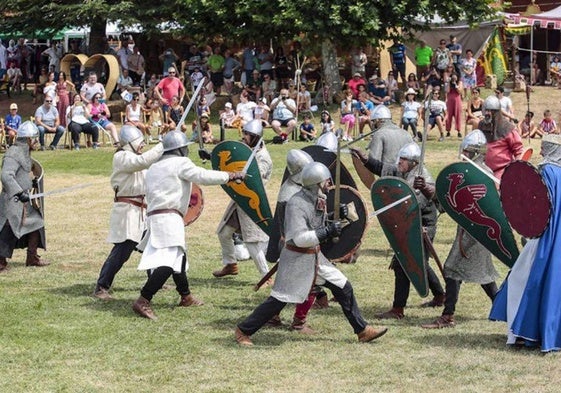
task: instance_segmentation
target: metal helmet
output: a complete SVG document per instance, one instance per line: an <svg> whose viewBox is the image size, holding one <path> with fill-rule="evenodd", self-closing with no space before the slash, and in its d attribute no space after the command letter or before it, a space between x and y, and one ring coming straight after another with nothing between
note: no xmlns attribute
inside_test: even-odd
<svg viewBox="0 0 561 393"><path fill-rule="evenodd" d="M287 169L292 178L293 181L301 185L302 179L302 171L305 166L310 163L314 161L312 157L309 154L302 150L295 149L291 149L287 154Z"/></svg>
<svg viewBox="0 0 561 393"><path fill-rule="evenodd" d="M255 135L259 137L263 137L263 126L261 120L255 119L246 123L243 127L243 131Z"/></svg>
<svg viewBox="0 0 561 393"><path fill-rule="evenodd" d="M338 142L337 136L332 132L324 132L316 141L316 145L321 146L322 146L328 150L332 151L336 151L337 150Z"/></svg>
<svg viewBox="0 0 561 393"><path fill-rule="evenodd" d="M486 98L483 106L485 110L500 110L501 108L500 100L496 97L496 96L492 95Z"/></svg>
<svg viewBox="0 0 561 393"><path fill-rule="evenodd" d="M33 122L29 121L25 121L25 122L21 124L17 131L17 138L35 138L39 136L39 131L37 127Z"/></svg>
<svg viewBox="0 0 561 393"><path fill-rule="evenodd" d="M460 147L460 153L464 151L471 152L477 154L484 154L486 151L486 147L487 141L485 136L483 132L479 129L475 129L466 135L462 141Z"/></svg>
<svg viewBox="0 0 561 393"><path fill-rule="evenodd" d="M377 105L370 115L370 119L373 120L391 120L392 116L390 110L384 105Z"/></svg>
<svg viewBox="0 0 561 393"><path fill-rule="evenodd" d="M418 163L420 160L421 153L421 149L417 143L413 142L412 142L405 145L399 150L398 155L398 159L397 161L398 163L400 158L405 159L410 161L414 161Z"/></svg>
<svg viewBox="0 0 561 393"><path fill-rule="evenodd" d="M177 131L169 131L163 138L163 151L165 152L170 151L184 147L189 145L190 143L184 133Z"/></svg>
<svg viewBox="0 0 561 393"><path fill-rule="evenodd" d="M119 137L119 141L120 145L124 147L126 144L132 143L138 139L142 139L143 135L141 131L136 127L131 125L123 125L120 131Z"/></svg>
<svg viewBox="0 0 561 393"><path fill-rule="evenodd" d="M302 185L305 187L309 187L321 183L326 180L331 179L331 174L328 168L323 164L319 162L313 162L308 164L303 168L302 173Z"/></svg>

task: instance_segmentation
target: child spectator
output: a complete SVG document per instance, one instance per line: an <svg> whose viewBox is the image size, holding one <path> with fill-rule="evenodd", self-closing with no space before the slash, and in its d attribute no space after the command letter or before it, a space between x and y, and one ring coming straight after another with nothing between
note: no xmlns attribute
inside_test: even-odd
<svg viewBox="0 0 561 393"><path fill-rule="evenodd" d="M540 123L538 127L538 133L541 137L545 134L558 134L559 132L555 121L552 117L551 112L550 110L546 110L544 113L544 117Z"/></svg>
<svg viewBox="0 0 561 393"><path fill-rule="evenodd" d="M314 127L313 123L311 123L311 116L309 115L305 115L303 123L300 126L300 133L299 137L300 141L306 141L310 142L314 140L316 136L316 131Z"/></svg>
<svg viewBox="0 0 561 393"><path fill-rule="evenodd" d="M190 75L191 82L193 90L195 90L204 77L203 73L200 71L200 67L196 66L195 66L193 71Z"/></svg>
<svg viewBox="0 0 561 393"><path fill-rule="evenodd" d="M198 122L195 120L192 125L192 136L191 141L198 141L198 133L200 133L203 143L207 144L211 144L215 143L213 136L211 127L209 121L209 115L207 112L203 112L199 118Z"/></svg>
<svg viewBox="0 0 561 393"><path fill-rule="evenodd" d="M321 113L321 117L320 121L321 127L321 134L323 135L324 133L331 132L335 132L335 124L331 117L329 112L327 110L323 110Z"/></svg>
<svg viewBox="0 0 561 393"><path fill-rule="evenodd" d="M353 96L352 92L349 88L345 93L346 98L341 101L340 114L340 123L345 125L343 132L343 134L347 136L349 135L349 131L353 129L355 125L356 120L355 115L353 109L357 102L353 100Z"/></svg>
<svg viewBox="0 0 561 393"><path fill-rule="evenodd" d="M181 120L184 111L183 107L179 104L179 97L176 95L172 97L172 99L169 114L167 121L169 131L170 130L174 130L177 126ZM181 125L181 131L184 132L188 129L183 122Z"/></svg>
<svg viewBox="0 0 561 393"><path fill-rule="evenodd" d="M533 120L534 113L529 110L526 114L524 119L519 123L518 128L521 138L534 138L537 132L537 128Z"/></svg>
<svg viewBox="0 0 561 393"><path fill-rule="evenodd" d="M224 109L220 114L220 119L224 127L234 128L238 128L241 121L239 121L235 111L234 111L231 103L227 102L225 105ZM238 120L238 122L235 121Z"/></svg>
<svg viewBox="0 0 561 393"><path fill-rule="evenodd" d="M155 130L158 134L158 140L161 141L164 135L167 131L169 126L166 124L164 124L164 115L158 99L155 99L150 102L150 108L148 112L150 128L150 134Z"/></svg>
<svg viewBox="0 0 561 393"><path fill-rule="evenodd" d="M263 126L265 127L269 126L270 109L268 105L267 104L267 100L264 96L257 102L257 106L254 109L254 119L258 119L262 121Z"/></svg>
<svg viewBox="0 0 561 393"><path fill-rule="evenodd" d="M22 117L18 114L17 115L18 107L16 103L12 103L10 106L10 112L5 118L5 127L4 132L7 139L7 144L10 145L12 144L17 133L17 129L18 129L22 122Z"/></svg>

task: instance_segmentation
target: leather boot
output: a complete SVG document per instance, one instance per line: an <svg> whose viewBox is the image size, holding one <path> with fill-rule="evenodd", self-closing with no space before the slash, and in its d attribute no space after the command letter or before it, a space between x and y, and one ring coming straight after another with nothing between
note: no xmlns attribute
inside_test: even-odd
<svg viewBox="0 0 561 393"><path fill-rule="evenodd" d="M450 327L455 327L455 325L454 316L452 315L443 314L437 319L431 323L421 325L422 328L429 329L438 329Z"/></svg>
<svg viewBox="0 0 561 393"><path fill-rule="evenodd" d="M196 306L200 306L204 305L204 302L198 299L191 294L187 295L182 295L179 303L178 306L183 307Z"/></svg>
<svg viewBox="0 0 561 393"><path fill-rule="evenodd" d="M217 270L212 273L214 277L218 277L216 278L223 277L229 275L237 275L238 273L238 267L237 263L232 263L234 264L228 264L224 266L221 270Z"/></svg>
<svg viewBox="0 0 561 393"><path fill-rule="evenodd" d="M30 266L41 267L46 266L50 264L47 260L42 259L37 253L38 245L39 245L40 237L39 231L35 231L28 234L28 244L27 251L26 266Z"/></svg>
<svg viewBox="0 0 561 393"><path fill-rule="evenodd" d="M152 310L150 305L150 301L141 296L133 303L132 308L134 312L143 317L153 320L157 320L157 318Z"/></svg>
<svg viewBox="0 0 561 393"><path fill-rule="evenodd" d="M436 307L440 307L444 305L445 299L446 299L445 294L440 294L442 295L437 295L433 297L433 299L427 302L421 304L422 309L423 308Z"/></svg>
<svg viewBox="0 0 561 393"><path fill-rule="evenodd" d="M385 327L375 328L369 325L367 325L365 329L361 332L357 334L359 342L364 343L366 343L380 337L386 333L388 329Z"/></svg>
<svg viewBox="0 0 561 393"><path fill-rule="evenodd" d="M318 298L317 296L314 304L312 307L315 309L324 309L329 307L329 300L327 296L327 295L319 297Z"/></svg>
<svg viewBox="0 0 561 393"><path fill-rule="evenodd" d="M383 313L378 314L375 316L379 319L402 319L404 316L404 309L401 307L393 307L393 308Z"/></svg>
<svg viewBox="0 0 561 393"><path fill-rule="evenodd" d="M2 257L0 257L0 273L4 273L8 271L9 269L6 258Z"/></svg>
<svg viewBox="0 0 561 393"><path fill-rule="evenodd" d="M283 325L282 321L279 315L277 314L268 320L265 324L265 326L269 327L274 328L282 327Z"/></svg>
<svg viewBox="0 0 561 393"><path fill-rule="evenodd" d="M249 336L245 334L237 327L235 330L235 338L237 343L241 346L253 346L253 344Z"/></svg>
<svg viewBox="0 0 561 393"><path fill-rule="evenodd" d="M307 325L305 320L302 320L298 318L294 317L290 329L298 332L302 334L307 334L307 335L311 334L315 334L315 331L308 325Z"/></svg>

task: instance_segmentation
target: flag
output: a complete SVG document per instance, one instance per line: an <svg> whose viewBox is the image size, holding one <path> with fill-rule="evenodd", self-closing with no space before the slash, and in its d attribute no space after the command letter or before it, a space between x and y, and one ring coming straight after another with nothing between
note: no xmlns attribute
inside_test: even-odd
<svg viewBox="0 0 561 393"><path fill-rule="evenodd" d="M503 83L507 75L507 66L506 57L501 42L498 28L495 28L490 36L484 49L481 54L480 60L484 68L486 75L492 74L496 74L497 84L500 85Z"/></svg>

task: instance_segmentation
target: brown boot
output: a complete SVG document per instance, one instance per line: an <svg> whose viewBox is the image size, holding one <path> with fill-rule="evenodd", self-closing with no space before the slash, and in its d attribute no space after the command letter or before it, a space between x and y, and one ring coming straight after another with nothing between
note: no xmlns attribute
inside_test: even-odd
<svg viewBox="0 0 561 393"><path fill-rule="evenodd" d="M308 335L315 334L315 331L308 325L307 325L305 320L302 320L298 318L294 317L290 329L299 332L299 333Z"/></svg>
<svg viewBox="0 0 561 393"><path fill-rule="evenodd" d="M274 328L282 327L283 325L282 321L279 315L277 314L268 320L265 324L265 326L269 327Z"/></svg>
<svg viewBox="0 0 561 393"><path fill-rule="evenodd" d="M101 287L97 287L94 291L93 296L94 297L98 299L106 301L107 300L111 300L114 298L108 293L110 292L106 289Z"/></svg>
<svg viewBox="0 0 561 393"><path fill-rule="evenodd" d="M367 325L365 329L361 332L357 334L359 342L364 343L366 343L378 338L382 336L386 333L388 329L385 327L375 328L369 325Z"/></svg>
<svg viewBox="0 0 561 393"><path fill-rule="evenodd" d="M327 296L323 296L321 297L317 297L312 307L312 308L317 309L324 309L329 307L329 300Z"/></svg>
<svg viewBox="0 0 561 393"><path fill-rule="evenodd" d="M379 319L402 319L404 316L404 309L401 307L393 307L393 308L383 313L378 314L375 316Z"/></svg>
<svg viewBox="0 0 561 393"><path fill-rule="evenodd" d="M183 307L196 306L200 306L204 305L204 302L198 299L191 294L187 295L185 295L181 296L181 299L178 305L178 306Z"/></svg>
<svg viewBox="0 0 561 393"><path fill-rule="evenodd" d="M253 346L253 344L249 336L245 334L237 327L235 331L235 337L236 341L240 346L244 346L248 347L249 346Z"/></svg>
<svg viewBox="0 0 561 393"><path fill-rule="evenodd" d="M455 327L454 315L449 315L443 314L437 319L431 323L421 325L422 328L429 329L437 329L451 327Z"/></svg>
<svg viewBox="0 0 561 393"><path fill-rule="evenodd" d="M237 275L238 273L238 267L237 263L232 263L234 264L228 264L224 266L221 270L217 270L212 273L214 277L218 277L216 278L223 277L229 275Z"/></svg>
<svg viewBox="0 0 561 393"><path fill-rule="evenodd" d="M46 266L50 264L47 260L41 259L41 257L37 254L37 250L39 245L40 240L40 236L39 231L35 231L28 234L27 257L26 262L26 266L30 266L41 267Z"/></svg>
<svg viewBox="0 0 561 393"><path fill-rule="evenodd" d="M157 320L157 318L152 310L150 305L150 301L141 296L133 303L132 308L134 312L143 317L153 320Z"/></svg>
<svg viewBox="0 0 561 393"><path fill-rule="evenodd" d="M427 302L421 304L422 309L423 308L427 308L432 307L432 308L436 307L440 307L444 305L445 299L446 299L445 294L440 294L442 295L437 295L433 297L433 299Z"/></svg>
<svg viewBox="0 0 561 393"><path fill-rule="evenodd" d="M6 258L2 257L0 257L0 273L4 273L8 271L9 269Z"/></svg>

